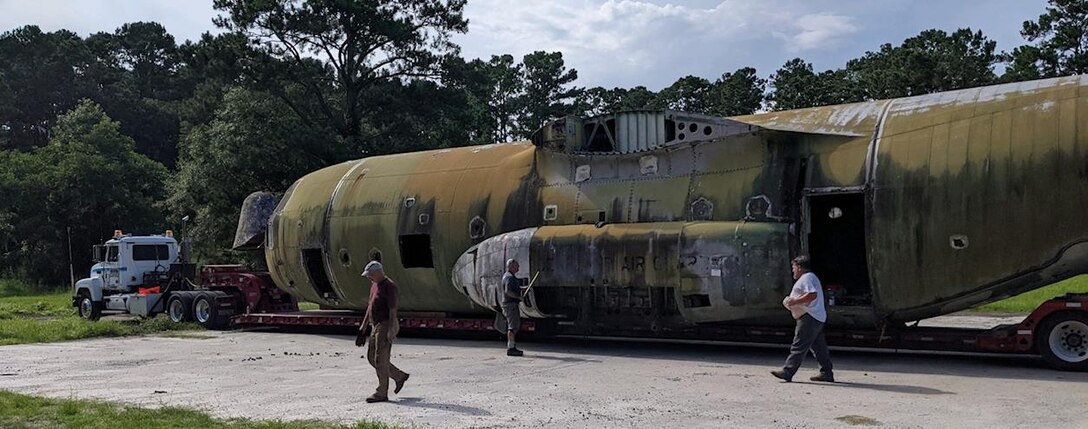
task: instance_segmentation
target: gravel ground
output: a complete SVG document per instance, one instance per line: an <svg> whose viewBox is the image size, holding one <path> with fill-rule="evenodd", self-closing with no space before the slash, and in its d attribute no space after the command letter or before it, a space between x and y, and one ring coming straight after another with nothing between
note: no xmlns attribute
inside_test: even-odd
<svg viewBox="0 0 1088 429"><path fill-rule="evenodd" d="M0 389L50 397L99 399L153 407L166 405L192 407L220 416L265 419L317 419L347 422L366 418L396 424L435 427L839 427L868 424L889 427L1087 427L1088 374L1051 371L1037 358L832 351L838 384L807 382L816 371L811 358L792 384L780 382L768 374L786 358L784 349L751 347L563 340L522 344L526 357L506 357L503 342L417 338L401 338L393 348L394 363L413 375L403 391L389 403L369 404L362 402L377 383L351 336L270 332L198 332L187 338L155 337L121 338L0 347ZM993 319L981 317L975 321L951 319L947 325L993 325Z"/></svg>

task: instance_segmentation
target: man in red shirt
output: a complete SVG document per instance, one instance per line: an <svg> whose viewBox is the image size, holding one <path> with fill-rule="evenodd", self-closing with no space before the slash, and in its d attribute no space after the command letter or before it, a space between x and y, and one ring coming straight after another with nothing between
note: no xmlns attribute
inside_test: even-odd
<svg viewBox="0 0 1088 429"><path fill-rule="evenodd" d="M368 325L373 326L367 352L369 363L375 368L379 382L376 392L365 400L369 403L388 401L389 378L393 379L395 383L394 393L400 392L409 375L390 363L391 346L399 331L399 320L397 316L397 288L395 283L385 275L382 264L376 261L372 261L366 265L362 274L372 281L366 315L359 331L364 331Z"/></svg>

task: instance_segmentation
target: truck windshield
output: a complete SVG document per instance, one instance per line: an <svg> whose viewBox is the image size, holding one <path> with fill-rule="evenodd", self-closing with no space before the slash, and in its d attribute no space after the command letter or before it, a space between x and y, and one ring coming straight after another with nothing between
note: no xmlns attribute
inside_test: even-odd
<svg viewBox="0 0 1088 429"><path fill-rule="evenodd" d="M112 245L106 247L106 262L118 262L118 246Z"/></svg>
<svg viewBox="0 0 1088 429"><path fill-rule="evenodd" d="M165 261L169 259L169 249L168 245L162 244L156 245L134 245L132 251L133 261Z"/></svg>

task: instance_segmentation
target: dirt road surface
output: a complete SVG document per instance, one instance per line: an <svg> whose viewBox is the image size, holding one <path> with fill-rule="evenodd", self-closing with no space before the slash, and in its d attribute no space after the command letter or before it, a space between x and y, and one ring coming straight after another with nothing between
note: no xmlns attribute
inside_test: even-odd
<svg viewBox="0 0 1088 429"><path fill-rule="evenodd" d="M506 357L503 342L415 338L401 338L394 347L394 363L413 375L403 391L389 403L367 404L362 401L376 386L375 376L350 336L264 332L199 332L192 338L149 337L100 339L60 343L0 347L0 389L59 398L89 398L152 407L167 405L198 408L217 416L268 419L318 419L348 422L363 419L427 427L846 427L866 424L887 427L1088 427L1088 374L1051 371L1035 358L901 354L832 350L839 384L807 382L816 370L811 358L792 384L780 382L768 374L784 360L785 350L772 348L569 340L522 344L526 357Z"/></svg>

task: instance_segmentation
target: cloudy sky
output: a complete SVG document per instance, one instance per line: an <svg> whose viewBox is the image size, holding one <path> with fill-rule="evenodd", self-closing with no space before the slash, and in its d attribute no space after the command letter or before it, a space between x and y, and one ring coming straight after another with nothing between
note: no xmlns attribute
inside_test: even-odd
<svg viewBox="0 0 1088 429"><path fill-rule="evenodd" d="M812 62L817 70L841 67L846 61L887 42L895 44L930 27L950 31L963 27L977 29L998 43L998 50L1010 50L1024 42L1019 33L1022 21L1035 18L1045 10L1046 0L535 0L470 0L465 13L470 22L468 33L456 37L466 58L488 58L494 54L511 53L517 57L536 50L562 51L568 66L579 70L579 86L631 87L642 84L655 91L688 74L712 79L741 67L754 66L762 77L769 75L790 58L800 57ZM69 29L82 35L113 30L127 21L158 21L180 40L198 38L201 33L215 30L211 20L216 14L209 0L0 0L0 32L27 24L37 24L45 30Z"/></svg>

